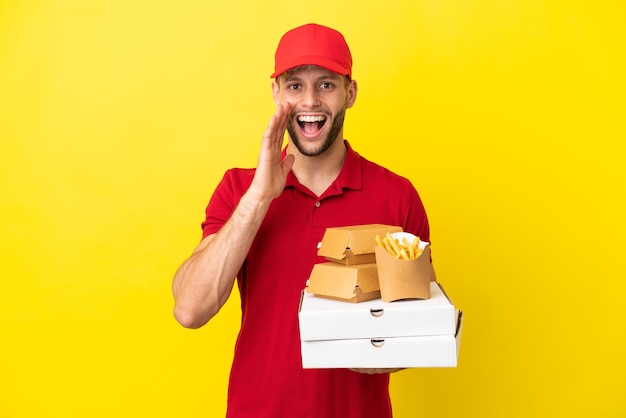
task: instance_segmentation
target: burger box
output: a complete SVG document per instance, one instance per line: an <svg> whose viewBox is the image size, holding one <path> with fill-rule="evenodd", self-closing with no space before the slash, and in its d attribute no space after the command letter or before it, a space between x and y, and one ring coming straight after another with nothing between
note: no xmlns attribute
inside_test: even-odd
<svg viewBox="0 0 626 418"><path fill-rule="evenodd" d="M436 282L431 282L431 298L424 300L404 300L387 303L379 299L353 304L316 296L306 291L302 292L299 315L302 362L303 368L364 368L456 367L459 352L462 326L462 312L456 309L445 293L441 285Z"/></svg>
<svg viewBox="0 0 626 418"><path fill-rule="evenodd" d="M431 282L431 297L425 300L409 299L392 302L385 302L380 299L371 300L356 304L321 297L311 294L308 288L302 292L299 311L300 338L305 341L351 339L379 337L405 337L423 335L443 335L455 333L456 313L454 306L439 283Z"/></svg>
<svg viewBox="0 0 626 418"><path fill-rule="evenodd" d="M320 296L354 303L381 298L378 276L378 271L376 263L361 264L355 265L346 265L334 262L315 263L308 281L307 292Z"/></svg>
<svg viewBox="0 0 626 418"><path fill-rule="evenodd" d="M321 241L318 248L318 255L324 257L328 260L348 265L374 263L376 260L374 250L377 244L375 237L378 235L382 237L387 233L402 232L402 227L382 224L364 224L349 226L327 228Z"/></svg>

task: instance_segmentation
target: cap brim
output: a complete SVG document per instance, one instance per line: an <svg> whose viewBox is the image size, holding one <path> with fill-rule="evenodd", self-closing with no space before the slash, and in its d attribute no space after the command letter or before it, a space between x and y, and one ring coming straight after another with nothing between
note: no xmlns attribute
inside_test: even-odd
<svg viewBox="0 0 626 418"><path fill-rule="evenodd" d="M281 63L281 67L275 69L275 72L269 77L274 78L287 71L300 66L311 65L319 66L340 75L349 75L350 71L346 68L335 62L325 57L317 56L301 56L289 61Z"/></svg>

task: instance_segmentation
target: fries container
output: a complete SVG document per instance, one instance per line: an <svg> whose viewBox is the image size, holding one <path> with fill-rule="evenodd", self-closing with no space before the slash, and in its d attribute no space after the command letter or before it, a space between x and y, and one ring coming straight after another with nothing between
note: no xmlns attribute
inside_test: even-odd
<svg viewBox="0 0 626 418"><path fill-rule="evenodd" d="M428 242L420 242L420 248L423 248L423 252L418 258L411 260L396 259L383 248L379 247L375 247L375 255L378 272L379 282L381 295L381 299L386 302L390 302L405 299L430 299L430 282L436 281L435 273L430 260L430 246Z"/></svg>
<svg viewBox="0 0 626 418"><path fill-rule="evenodd" d="M376 257L374 253L374 249L377 244L375 239L376 235L385 236L386 233L402 232L402 227L380 224L364 224L351 226L327 228L318 249L318 255L326 258L327 260L347 265L364 264L376 262Z"/></svg>

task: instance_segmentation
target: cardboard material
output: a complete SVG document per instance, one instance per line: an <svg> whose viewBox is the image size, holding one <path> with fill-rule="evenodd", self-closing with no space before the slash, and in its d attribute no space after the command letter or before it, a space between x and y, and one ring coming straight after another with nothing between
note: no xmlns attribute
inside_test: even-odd
<svg viewBox="0 0 626 418"><path fill-rule="evenodd" d="M378 275L377 267L375 263L352 265L345 265L334 262L327 262L314 265L308 284L306 291L321 297L330 298L355 303L380 298Z"/></svg>
<svg viewBox="0 0 626 418"><path fill-rule="evenodd" d="M356 304L349 304L340 301L317 297L307 292L302 292L299 313L300 336L303 341L372 338L402 337L432 335L451 335L455 333L457 311L439 283L429 282L431 298L424 300L404 300L388 303L378 299Z"/></svg>
<svg viewBox="0 0 626 418"><path fill-rule="evenodd" d="M430 283L435 281L435 274L430 259L430 245L426 242L422 242L424 249L423 253L416 259L410 260L397 259L391 255L384 249L380 247L375 248L376 261L378 268L378 273L382 301L389 302L405 299L428 299L431 297L430 292Z"/></svg>
<svg viewBox="0 0 626 418"><path fill-rule="evenodd" d="M327 228L319 247L318 251L318 255L324 257L328 260L348 265L372 263L376 261L374 250L377 244L375 239L376 235L384 236L388 233L399 232L403 231L401 227L381 224L367 224L342 227Z"/></svg>
<svg viewBox="0 0 626 418"><path fill-rule="evenodd" d="M304 368L407 368L430 367L457 367L462 331L463 314L459 311L456 333L448 335L404 337L306 341L301 341L302 364Z"/></svg>

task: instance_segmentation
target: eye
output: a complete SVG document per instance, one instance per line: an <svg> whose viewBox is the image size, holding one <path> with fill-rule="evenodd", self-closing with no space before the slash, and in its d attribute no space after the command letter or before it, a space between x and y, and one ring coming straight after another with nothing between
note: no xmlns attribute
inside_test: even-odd
<svg viewBox="0 0 626 418"><path fill-rule="evenodd" d="M323 90L333 89L334 85L332 82L323 82L320 84L320 88Z"/></svg>
<svg viewBox="0 0 626 418"><path fill-rule="evenodd" d="M287 87L288 90L292 90L294 91L299 89L300 87L300 85L296 83L290 83L292 84L288 84Z"/></svg>

